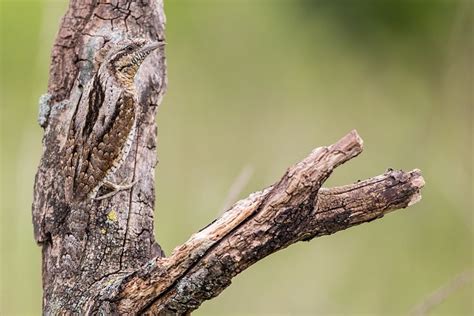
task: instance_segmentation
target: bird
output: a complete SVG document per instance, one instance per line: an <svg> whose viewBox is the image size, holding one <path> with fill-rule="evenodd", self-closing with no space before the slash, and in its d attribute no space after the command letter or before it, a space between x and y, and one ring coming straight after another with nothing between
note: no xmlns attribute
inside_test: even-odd
<svg viewBox="0 0 474 316"><path fill-rule="evenodd" d="M139 104L134 82L134 78L143 62L151 52L164 45L164 41L151 41L144 39L134 39L121 42L114 45L105 56L97 71L86 85L80 100L72 113L63 150L63 159L61 164L65 179L64 184L65 201L69 203L76 203L91 199L99 200L110 197L122 190L130 189L136 182L116 184L112 180L114 173L123 163L128 154L134 138ZM97 193L102 186L108 186L112 191L97 198Z"/></svg>

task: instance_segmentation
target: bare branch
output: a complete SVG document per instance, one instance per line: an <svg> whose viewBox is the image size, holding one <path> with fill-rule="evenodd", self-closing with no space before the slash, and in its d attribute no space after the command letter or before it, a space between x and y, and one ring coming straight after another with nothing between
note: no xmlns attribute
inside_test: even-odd
<svg viewBox="0 0 474 316"><path fill-rule="evenodd" d="M176 248L169 258L163 258L160 248L153 235L154 169L156 162L156 110L166 89L166 65L163 49L156 53L141 69L135 80L140 107L135 134L129 154L114 175L123 180L131 176L140 180L131 190L114 195L111 199L76 205L66 203L64 197L64 181L59 163L68 127L77 107L81 106L85 86L97 71L103 52L120 39L142 37L155 41L164 39L164 22L163 1L111 1L71 0L68 11L64 17L53 48L48 92L41 100L40 124L45 129L43 155L37 172L32 213L36 241L41 245L43 257L43 314L54 314L185 314L195 310L202 302L218 295L230 284L233 277L261 259L296 242L334 233L352 226L379 218L390 211L416 203L421 197L419 192L424 183L419 171L390 171L380 176L351 185L330 189L319 189L334 168L356 156L362 151L362 141L354 130L333 145L316 149L306 158L290 168L277 183L236 203L216 220L195 234L184 244ZM231 189L231 201L240 189Z"/></svg>
<svg viewBox="0 0 474 316"><path fill-rule="evenodd" d="M233 277L262 258L295 242L333 233L381 217L386 213L397 208L403 208L419 200L419 191L424 182L418 170L410 172L390 171L383 175L351 185L330 189L322 189L317 204L315 200L320 185L329 175L333 168L359 154L362 149L362 142L356 133L352 132L337 143L329 147L316 149L304 160L288 170L278 183L262 191L254 193L247 198L238 202L221 217L199 232L195 234L183 245L175 249L170 258L159 258L132 275L122 284L118 305L118 312L130 311L149 314L188 313L194 310L204 301L216 296L231 283Z"/></svg>

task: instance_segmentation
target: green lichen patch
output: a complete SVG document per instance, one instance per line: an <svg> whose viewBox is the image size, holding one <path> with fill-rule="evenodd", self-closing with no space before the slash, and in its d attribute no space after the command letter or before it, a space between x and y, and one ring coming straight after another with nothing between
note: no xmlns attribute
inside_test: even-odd
<svg viewBox="0 0 474 316"><path fill-rule="evenodd" d="M117 213L116 211L112 209L107 215L107 219L112 222L117 222Z"/></svg>

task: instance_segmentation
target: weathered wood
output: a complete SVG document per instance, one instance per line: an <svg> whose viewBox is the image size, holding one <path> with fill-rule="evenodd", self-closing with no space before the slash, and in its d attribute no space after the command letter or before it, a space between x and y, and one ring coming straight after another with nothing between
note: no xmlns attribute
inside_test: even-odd
<svg viewBox="0 0 474 316"><path fill-rule="evenodd" d="M48 93L42 97L40 124L45 128L43 156L36 177L33 207L33 221L36 241L41 245L43 253L43 313L48 314L186 314L198 308L203 301L215 297L230 284L233 277L264 257L297 242L332 233L379 218L390 211L408 206L418 201L424 183L419 171L389 171L383 175L343 187L328 189L319 189L334 168L362 152L362 141L355 130L333 145L316 149L306 158L289 169L277 183L236 203L219 218L174 250L170 257L165 258L153 236L154 170L156 163L156 131L155 112L166 89L166 72L164 50L158 51L144 63L136 80L140 103L137 131L130 153L117 173L118 178L139 180L132 190L121 192L112 198L100 201L90 201L87 205L73 206L65 202L63 177L59 162L72 110L82 97L83 88L98 68L105 50L124 37L143 37L153 40L164 39L164 16L162 0L120 0L112 1L72 0L63 20L53 49Z"/></svg>
<svg viewBox="0 0 474 316"><path fill-rule="evenodd" d="M136 268L162 252L153 236L154 168L156 164L156 125L155 120L156 108L166 88L166 71L163 50L156 52L142 65L136 81L140 102L137 130L130 154L117 174L118 179L132 178L139 181L130 191L123 191L112 198L102 201L91 201L88 206L72 207L64 203L64 178L59 167L60 149L64 143L71 113L82 96L83 88L98 68L100 55L96 52L121 39L141 37L153 40L164 39L164 15L161 1L113 1L109 2L72 0L68 10L62 21L53 49L48 94L43 99L50 110L43 113L44 139L44 151L36 178L33 208L33 219L36 240L43 247L43 267L44 313L53 315L59 311L80 311L80 306L92 288L98 288L113 276Z"/></svg>
<svg viewBox="0 0 474 316"><path fill-rule="evenodd" d="M361 149L357 134L351 133L333 146L317 149L304 160L288 170L281 180L274 185L262 191L254 193L247 198L238 202L210 225L194 235L185 243L174 250L170 257L154 260L130 276L120 287L118 311L122 313L129 311L133 313L164 314L186 314L199 307L202 302L216 296L230 284L233 277L254 263L268 255L284 248L295 242L309 240L315 237L331 234L358 224L374 220L395 209L404 208L417 202L420 198L420 190L425 183L418 169L410 172L389 171L383 175L354 184L332 189L323 189L317 194L319 187L334 167L360 153Z"/></svg>

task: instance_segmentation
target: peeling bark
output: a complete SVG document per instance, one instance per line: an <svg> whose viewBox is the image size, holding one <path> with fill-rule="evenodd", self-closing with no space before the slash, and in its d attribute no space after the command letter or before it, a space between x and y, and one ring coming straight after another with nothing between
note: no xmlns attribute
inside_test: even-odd
<svg viewBox="0 0 474 316"><path fill-rule="evenodd" d="M299 241L306 241L319 236L332 234L350 227L382 217L388 212L409 206L419 200L424 181L418 169L410 172L389 171L383 175L353 184L336 188L318 190L320 185L330 174L333 168L357 155L362 150L360 140L354 131L335 144L326 148L318 148L304 160L288 170L279 182L238 202L210 225L195 234L184 244L176 248L168 258L158 258L129 276L120 287L118 310L121 314L126 312L152 314L186 314L199 307L202 302L216 296L230 284L233 277L264 257Z"/></svg>
<svg viewBox="0 0 474 316"><path fill-rule="evenodd" d="M168 257L164 257L153 235L154 181L154 168L156 164L156 110L166 89L166 71L164 50L158 51L143 65L136 80L141 105L137 129L131 152L117 173L119 179L132 178L140 180L132 190L121 192L109 200L91 201L86 205L72 206L65 203L63 181L58 161L73 108L82 97L82 89L98 67L104 50L115 42L126 37L144 37L153 40L164 40L164 16L162 0L72 1L63 20L53 49L48 93L42 97L40 123L45 129L44 150L35 181L33 211L35 239L43 250L43 314L187 314L199 307L202 302L217 296L230 284L233 277L261 259L294 243L329 234L382 217L388 212L409 206L421 199L420 190L425 184L419 170L409 172L389 171L382 175L350 185L328 189L320 188L334 168L358 155L362 150L362 140L354 130L333 145L316 149L306 158L290 168L277 183L236 203L219 218L195 234Z"/></svg>

